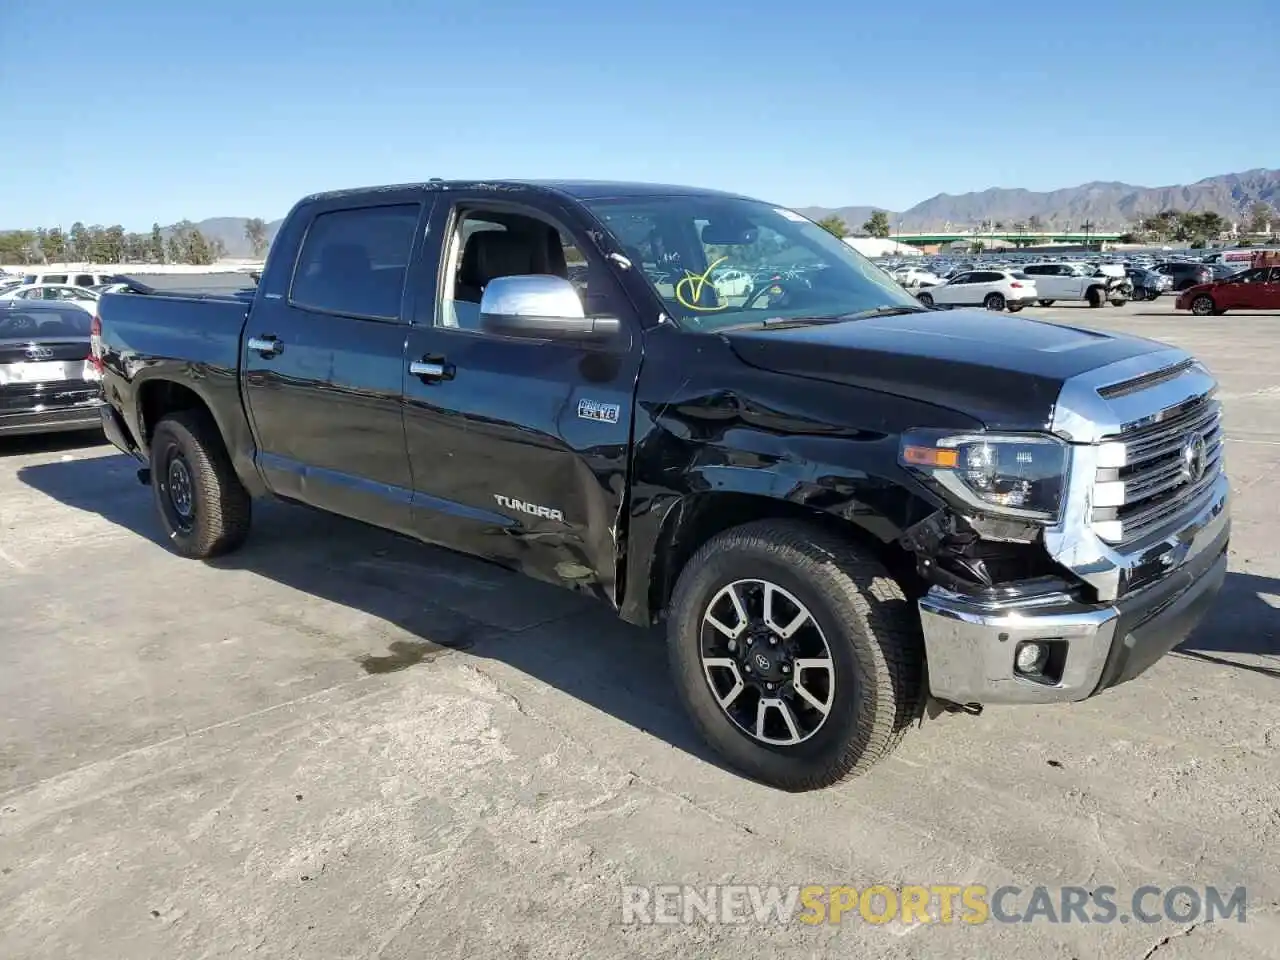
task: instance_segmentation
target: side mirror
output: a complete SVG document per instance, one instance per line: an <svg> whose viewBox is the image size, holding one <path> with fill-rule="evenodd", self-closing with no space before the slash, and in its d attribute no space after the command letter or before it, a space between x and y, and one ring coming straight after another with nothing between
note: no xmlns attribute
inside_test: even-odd
<svg viewBox="0 0 1280 960"><path fill-rule="evenodd" d="M598 342L614 338L621 330L620 320L614 317L586 317L582 302L574 286L566 278L550 275L518 275L491 279L485 287L480 304L480 325L483 330L501 335L533 339L550 339L583 342Z"/></svg>

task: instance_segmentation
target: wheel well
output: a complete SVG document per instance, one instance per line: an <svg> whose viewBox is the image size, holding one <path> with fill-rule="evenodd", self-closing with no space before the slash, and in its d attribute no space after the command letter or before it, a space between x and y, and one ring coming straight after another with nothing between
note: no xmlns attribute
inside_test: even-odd
<svg viewBox="0 0 1280 960"><path fill-rule="evenodd" d="M145 443L149 446L155 426L164 416L175 411L194 409L209 413L208 407L202 398L193 390L176 382L164 380L151 380L143 384L139 392L139 406Z"/></svg>
<svg viewBox="0 0 1280 960"><path fill-rule="evenodd" d="M794 519L820 526L861 545L881 562L909 596L913 594L918 578L914 560L908 552L896 543L885 543L863 529L830 513L804 505L760 495L728 492L691 495L675 507L666 523L656 551L649 583L649 616L654 622L664 615L679 577L690 558L711 538L728 529L761 519Z"/></svg>

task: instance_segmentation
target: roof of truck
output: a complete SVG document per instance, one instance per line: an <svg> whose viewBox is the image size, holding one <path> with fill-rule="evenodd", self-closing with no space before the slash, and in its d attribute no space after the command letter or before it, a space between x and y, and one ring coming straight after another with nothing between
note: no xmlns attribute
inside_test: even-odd
<svg viewBox="0 0 1280 960"><path fill-rule="evenodd" d="M417 189L432 191L467 190L491 190L496 193L530 191L553 192L582 201L612 198L669 196L700 196L741 197L735 193L691 186L619 181L565 180L437 180L424 182L342 189L313 194L303 199L309 201Z"/></svg>

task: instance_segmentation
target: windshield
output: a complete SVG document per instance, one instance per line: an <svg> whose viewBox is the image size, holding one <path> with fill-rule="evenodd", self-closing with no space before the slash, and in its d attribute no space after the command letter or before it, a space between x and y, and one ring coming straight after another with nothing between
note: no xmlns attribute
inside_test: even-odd
<svg viewBox="0 0 1280 960"><path fill-rule="evenodd" d="M795 212L752 200L715 196L654 197L587 201L587 206L609 228L635 266L642 271L666 304L667 312L685 328L704 331L765 320L840 316L887 307L919 307L919 303L886 273L833 235Z"/></svg>

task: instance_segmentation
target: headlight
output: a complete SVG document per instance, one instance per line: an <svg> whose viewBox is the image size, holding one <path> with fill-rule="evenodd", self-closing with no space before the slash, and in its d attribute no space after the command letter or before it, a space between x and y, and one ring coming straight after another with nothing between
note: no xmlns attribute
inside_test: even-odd
<svg viewBox="0 0 1280 960"><path fill-rule="evenodd" d="M1054 437L1034 435L967 434L957 435L924 430L907 432L902 439L898 461L905 467L930 478L954 498L985 513L1050 522L1056 521L1060 515L1069 455L1067 444Z"/></svg>

